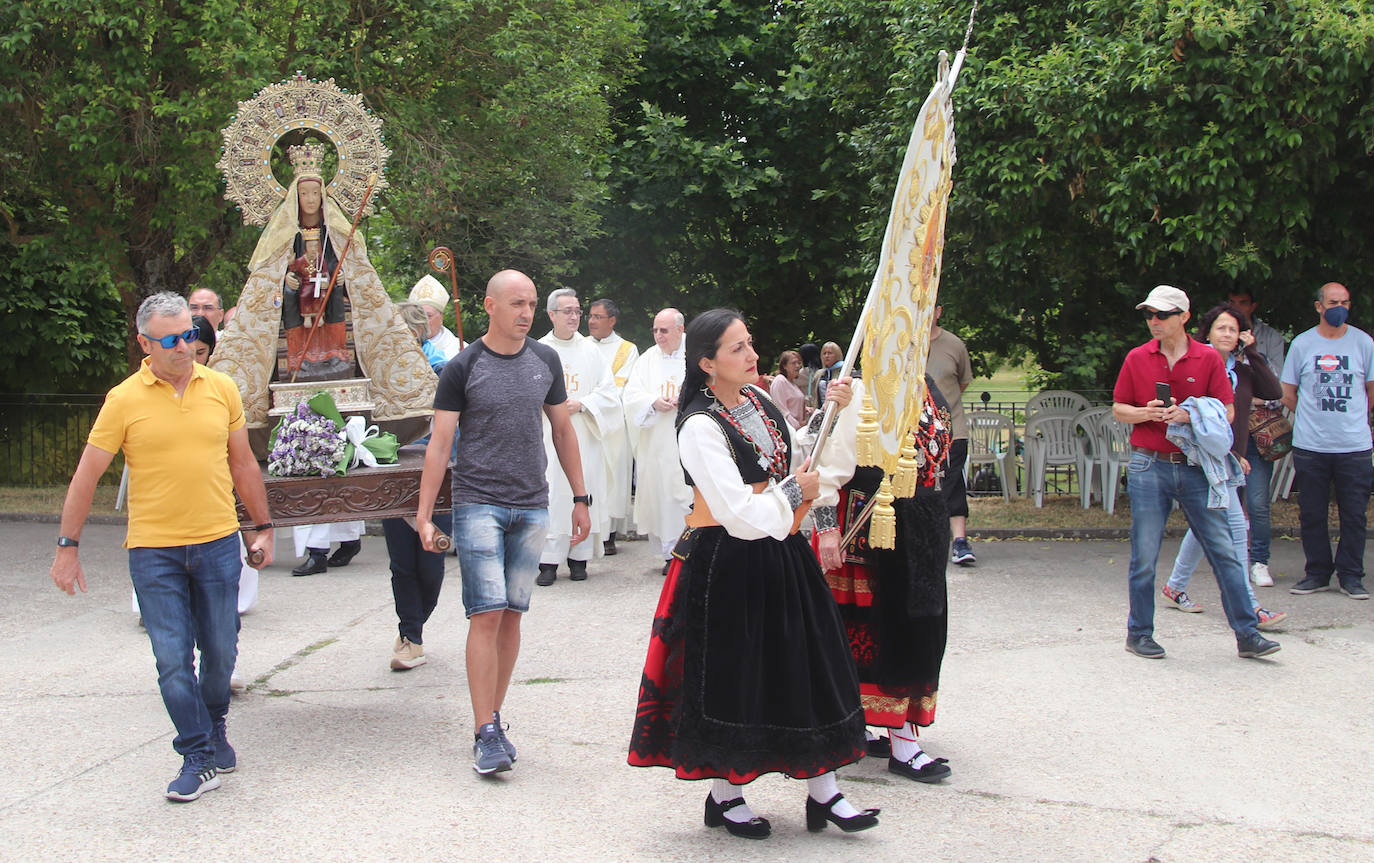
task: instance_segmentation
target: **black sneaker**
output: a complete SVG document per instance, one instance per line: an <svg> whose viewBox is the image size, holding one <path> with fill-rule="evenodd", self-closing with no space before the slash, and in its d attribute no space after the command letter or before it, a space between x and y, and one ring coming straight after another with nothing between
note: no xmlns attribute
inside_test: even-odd
<svg viewBox="0 0 1374 863"><path fill-rule="evenodd" d="M1141 657L1151 659L1163 659L1166 654L1164 649L1149 635L1142 635L1138 636L1128 636L1125 645L1127 651Z"/></svg>
<svg viewBox="0 0 1374 863"><path fill-rule="evenodd" d="M976 557L971 548L969 540L965 537L958 537L953 540L951 559L953 563L964 566L973 565L976 561Z"/></svg>
<svg viewBox="0 0 1374 863"><path fill-rule="evenodd" d="M214 766L207 762L195 762L188 756L184 761L180 773L168 786L165 795L167 799L180 802L189 802L198 799L204 792L219 788L221 783Z"/></svg>
<svg viewBox="0 0 1374 863"><path fill-rule="evenodd" d="M549 586L553 584L557 577L557 564L541 564L539 566L539 573L534 582L539 586Z"/></svg>
<svg viewBox="0 0 1374 863"><path fill-rule="evenodd" d="M1282 648L1280 644L1264 637L1257 632L1248 636L1237 638L1238 655L1243 658L1256 658L1270 655L1277 652Z"/></svg>
<svg viewBox="0 0 1374 863"><path fill-rule="evenodd" d="M1353 599L1360 600L1366 600L1370 598L1370 595L1364 586L1361 578L1357 577L1348 577L1340 580L1340 592Z"/></svg>
<svg viewBox="0 0 1374 863"><path fill-rule="evenodd" d="M512 765L517 761L517 751L505 733L509 725L502 722L499 712L493 712L493 722L496 726L500 737L503 748L509 757Z"/></svg>
<svg viewBox="0 0 1374 863"><path fill-rule="evenodd" d="M1326 591L1330 589L1329 578L1323 579L1317 576L1311 575L1307 575L1297 584L1290 589L1290 594L1301 595L1306 595Z"/></svg>

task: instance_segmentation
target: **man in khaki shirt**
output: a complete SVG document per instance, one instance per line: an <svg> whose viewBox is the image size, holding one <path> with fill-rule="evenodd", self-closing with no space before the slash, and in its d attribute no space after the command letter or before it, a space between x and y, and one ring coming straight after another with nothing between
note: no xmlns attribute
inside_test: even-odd
<svg viewBox="0 0 1374 863"><path fill-rule="evenodd" d="M939 326L943 306L936 305L932 322L927 371L949 405L952 428L952 440L946 469L942 480L953 538L951 561L968 567L977 561L967 538L966 524L969 511L964 476L964 468L968 453L968 423L963 410L962 395L972 381L971 363L966 346L960 338Z"/></svg>

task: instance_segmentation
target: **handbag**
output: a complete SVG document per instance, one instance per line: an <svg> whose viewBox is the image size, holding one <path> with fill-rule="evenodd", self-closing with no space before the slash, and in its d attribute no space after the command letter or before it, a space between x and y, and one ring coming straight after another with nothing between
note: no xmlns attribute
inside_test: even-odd
<svg viewBox="0 0 1374 863"><path fill-rule="evenodd" d="M1265 407L1252 407L1249 419L1249 429L1261 458L1267 461L1276 461L1291 451L1293 429L1290 421L1283 415L1282 411Z"/></svg>

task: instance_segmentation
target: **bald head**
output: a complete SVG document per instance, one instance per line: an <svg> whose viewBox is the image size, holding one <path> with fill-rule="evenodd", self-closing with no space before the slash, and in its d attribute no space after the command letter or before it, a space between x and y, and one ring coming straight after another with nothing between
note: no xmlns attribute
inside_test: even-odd
<svg viewBox="0 0 1374 863"><path fill-rule="evenodd" d="M492 276L487 283L485 297L499 297L502 292L511 287L534 289L534 283L530 278L518 270L509 269L500 271Z"/></svg>
<svg viewBox="0 0 1374 863"><path fill-rule="evenodd" d="M681 312L674 308L665 308L656 314L653 323L653 335L656 345L666 354L670 354L676 351L680 346L685 328L685 319Z"/></svg>

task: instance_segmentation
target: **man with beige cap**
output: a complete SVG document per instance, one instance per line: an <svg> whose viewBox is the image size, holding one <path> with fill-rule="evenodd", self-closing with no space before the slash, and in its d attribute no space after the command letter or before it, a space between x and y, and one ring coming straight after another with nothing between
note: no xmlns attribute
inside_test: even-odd
<svg viewBox="0 0 1374 863"><path fill-rule="evenodd" d="M448 292L436 278L427 274L416 283L409 293L408 301L421 305L424 309L429 323L428 338L424 345L427 359L433 364L438 360L445 362L458 354L464 346L457 336L444 326L443 317L451 299Z"/></svg>
<svg viewBox="0 0 1374 863"><path fill-rule="evenodd" d="M1236 637L1239 656L1248 659L1277 653L1281 645L1262 636L1246 590L1244 568L1233 547L1225 507L1209 508L1209 476L1193 457L1208 447L1201 441L1223 431L1228 456L1231 443L1230 421L1235 394L1218 351L1189 337L1185 327L1190 316L1188 295L1173 286L1159 285L1139 305L1153 339L1127 353L1113 392L1113 415L1118 421L1133 424L1128 482L1132 516L1127 651L1144 658L1162 659L1166 651L1153 639L1156 564L1172 503L1177 502L1204 550L1218 583L1224 610ZM1210 397L1225 407L1225 423L1203 424L1209 414L1196 400ZM1186 455L1174 440L1183 438L1193 452Z"/></svg>

